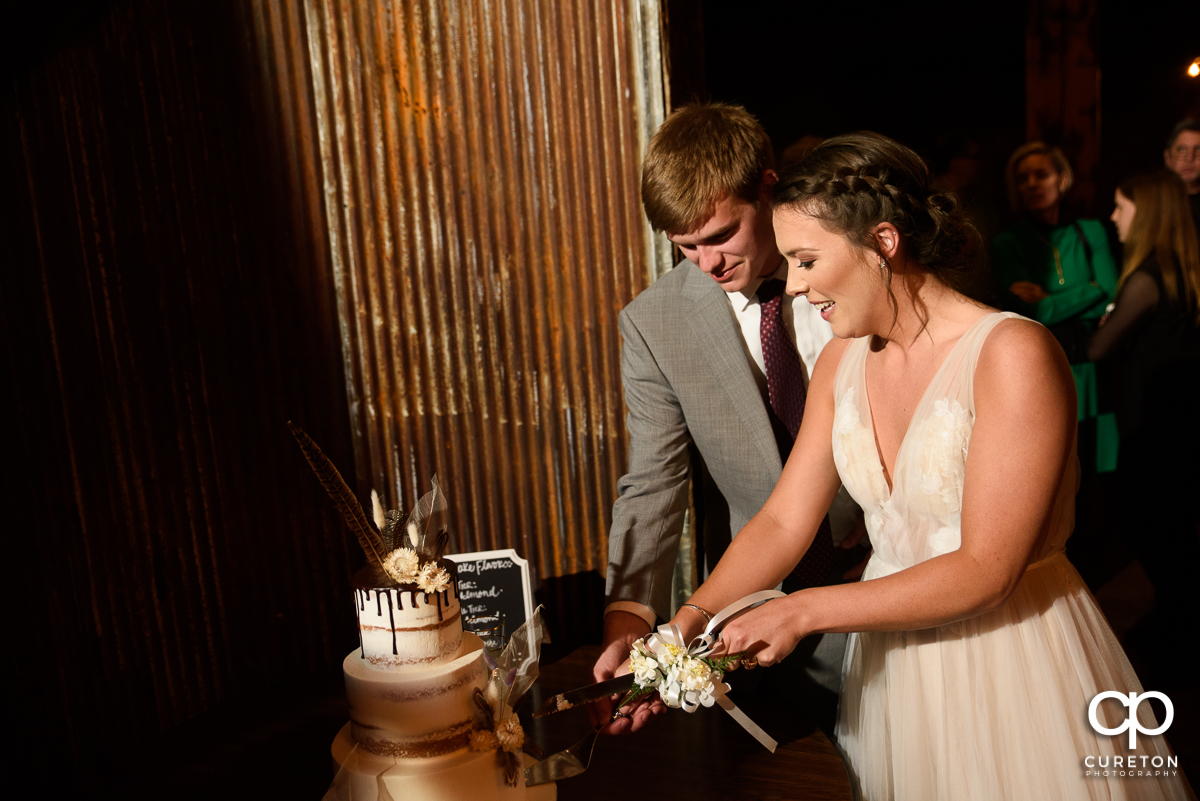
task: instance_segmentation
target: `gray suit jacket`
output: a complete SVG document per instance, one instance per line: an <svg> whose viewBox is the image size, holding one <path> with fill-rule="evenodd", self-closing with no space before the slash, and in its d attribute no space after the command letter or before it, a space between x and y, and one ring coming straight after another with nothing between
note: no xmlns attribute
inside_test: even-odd
<svg viewBox="0 0 1200 801"><path fill-rule="evenodd" d="M762 507L780 477L782 464L763 397L754 378L726 292L690 262L685 261L651 285L620 313L619 322L623 338L622 368L630 441L628 473L619 481L610 536L606 602L625 600L647 604L663 619L669 616L672 573L687 504L689 477L696 476L697 533L704 539L707 567L712 568L732 536Z"/></svg>

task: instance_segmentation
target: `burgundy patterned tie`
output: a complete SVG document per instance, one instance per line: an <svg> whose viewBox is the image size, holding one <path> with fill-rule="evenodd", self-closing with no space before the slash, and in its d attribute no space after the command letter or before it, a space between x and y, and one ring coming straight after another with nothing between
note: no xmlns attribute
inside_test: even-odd
<svg viewBox="0 0 1200 801"><path fill-rule="evenodd" d="M787 334L782 315L784 282L778 279L769 279L760 286L757 293L761 309L760 336L766 372L771 411L776 420L786 429L787 437L775 427L782 457L786 460L800 427L804 411L806 392L803 367L796 349ZM808 587L824 585L832 565L834 552L828 518L826 515L820 526L812 544L800 562L785 581L785 591L789 592Z"/></svg>

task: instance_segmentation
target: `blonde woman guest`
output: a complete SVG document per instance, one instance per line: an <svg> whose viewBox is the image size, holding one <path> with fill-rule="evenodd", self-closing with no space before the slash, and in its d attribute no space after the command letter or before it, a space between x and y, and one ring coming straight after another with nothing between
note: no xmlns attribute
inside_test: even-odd
<svg viewBox="0 0 1200 801"><path fill-rule="evenodd" d="M1120 433L1118 484L1122 488L1123 532L1155 587L1155 612L1147 632L1158 647L1190 642L1196 631L1196 610L1200 608L1192 566L1200 563L1200 540L1196 535L1197 509L1193 498L1200 476L1195 460L1200 447L1200 368L1200 250L1184 183L1175 173L1165 171L1128 180L1117 189L1112 217L1125 251L1115 308L1105 324L1090 339L1089 358L1119 362L1120 394L1117 416Z"/></svg>
<svg viewBox="0 0 1200 801"><path fill-rule="evenodd" d="M999 288L1002 308L1030 317L1048 327L1065 350L1077 385L1080 457L1085 473L1112 471L1116 465L1117 437L1113 415L1101 413L1095 368L1086 358L1087 341L1114 295L1117 271L1101 221L1069 218L1064 209L1065 199L1073 184L1073 171L1060 149L1035 141L1021 146L1010 156L1005 175L1011 207L1021 218L993 240L991 248L992 271Z"/></svg>

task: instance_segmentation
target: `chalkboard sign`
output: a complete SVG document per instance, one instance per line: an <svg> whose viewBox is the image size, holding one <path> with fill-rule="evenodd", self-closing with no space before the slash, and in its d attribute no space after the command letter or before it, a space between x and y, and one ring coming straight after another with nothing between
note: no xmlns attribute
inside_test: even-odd
<svg viewBox="0 0 1200 801"><path fill-rule="evenodd" d="M456 563L457 567L461 611L464 629L477 633L492 647L499 647L495 644L504 641L533 614L529 564L512 549L460 554L447 554L446 558Z"/></svg>

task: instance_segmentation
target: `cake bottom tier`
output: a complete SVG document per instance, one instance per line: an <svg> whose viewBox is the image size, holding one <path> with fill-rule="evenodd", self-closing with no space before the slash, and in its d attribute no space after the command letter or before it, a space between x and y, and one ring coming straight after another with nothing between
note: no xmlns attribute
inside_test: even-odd
<svg viewBox="0 0 1200 801"><path fill-rule="evenodd" d="M323 801L365 801L391 799L395 801L461 801L465 799L476 801L556 801L556 785L548 784L526 789L522 773L517 788L507 787L494 752L477 752L466 749L434 757L403 759L373 754L355 746L348 722L334 740L331 751L338 774ZM535 761L526 755L526 767Z"/></svg>

